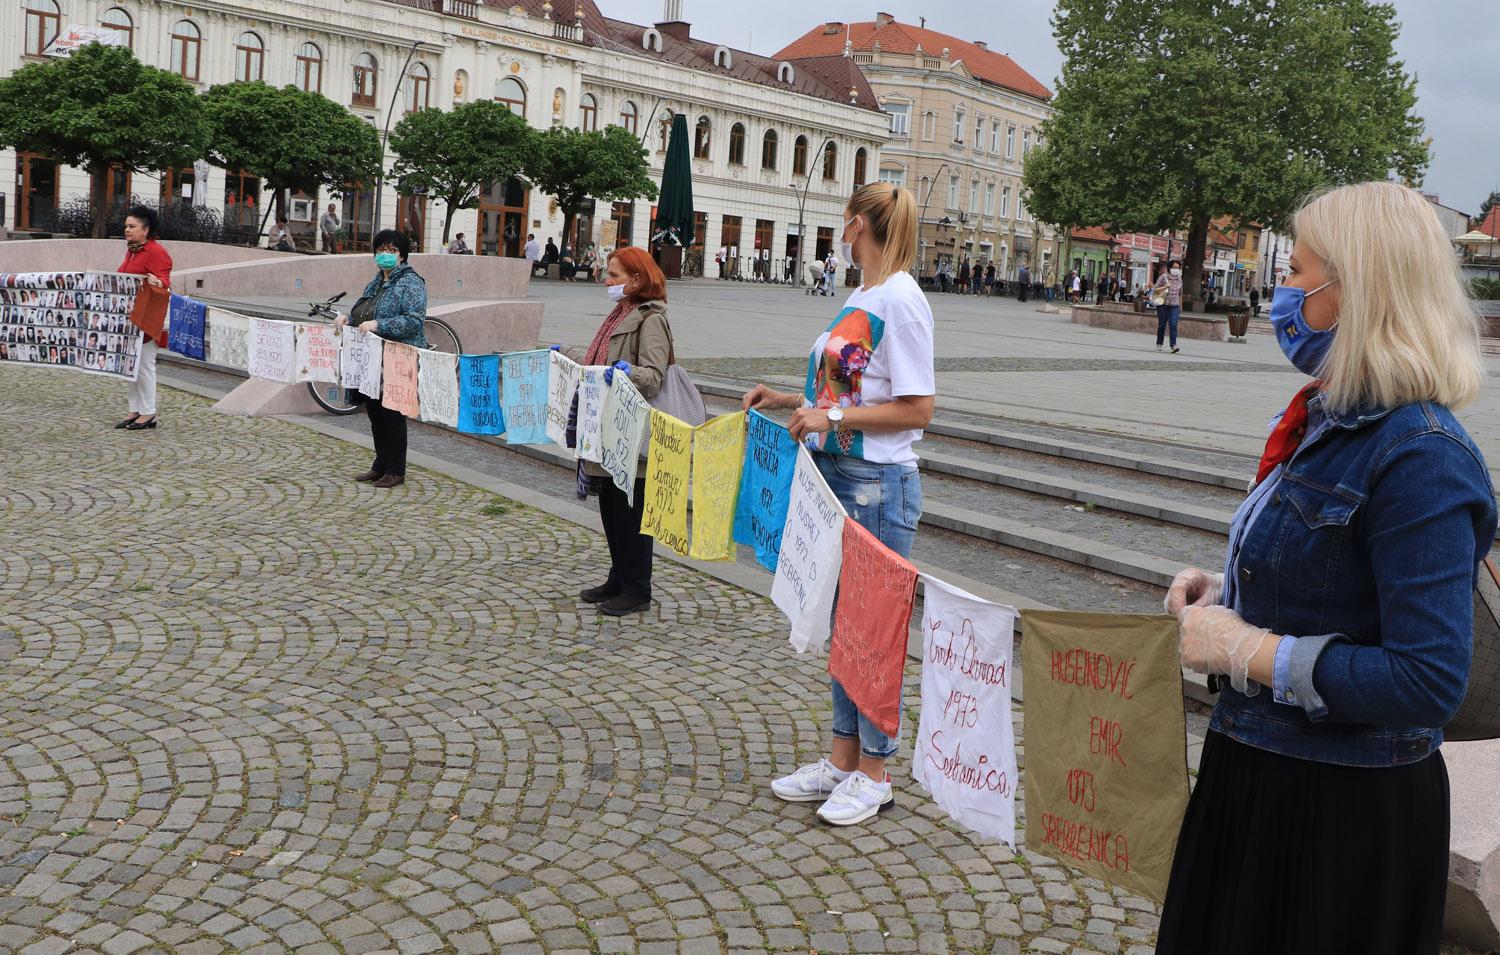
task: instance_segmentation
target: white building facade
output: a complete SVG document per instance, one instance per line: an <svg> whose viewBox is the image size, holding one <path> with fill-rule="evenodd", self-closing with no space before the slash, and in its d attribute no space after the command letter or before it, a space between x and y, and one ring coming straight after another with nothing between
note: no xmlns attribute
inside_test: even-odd
<svg viewBox="0 0 1500 955"><path fill-rule="evenodd" d="M696 238L708 261L739 218L743 247L753 249L757 226L772 223L766 254L784 258L799 206L791 182L807 185L809 177L792 175L792 149L798 136L834 144L832 178L813 174L806 214L810 230L835 228L858 175L856 155L873 180L886 125L856 67L849 88L835 94L836 66L775 62L689 39L679 0L666 5L673 22L647 27L606 19L592 1L553 5L547 0L492 6L461 0L260 0L215 0L192 4L166 0L15 0L0 22L0 68L7 73L43 57L52 37L75 26L96 29L129 46L143 62L182 74L201 91L215 84L257 79L321 92L381 130L416 108L450 108L481 96L503 101L535 127L624 125L645 136L654 179L659 182L664 153L656 123L669 111L686 113L694 129L702 116L709 123L706 148L694 162L695 205L707 229ZM446 210L439 201L399 195L395 180L383 181L378 222L372 190L289 196L290 225L300 249L322 248L316 220L332 201L344 226L343 251L366 249L372 233L383 227L400 227L426 252L439 249ZM189 197L223 214L226 222L256 235L271 197L253 177L221 169L111 172L108 193L156 201ZM458 211L453 226L478 253L520 255L528 232L561 239L563 215L554 202L515 180L485 189L478 209ZM61 204L89 194L89 176L50 158L0 150L0 183L7 184L4 226L19 231L54 232ZM650 202L606 204L581 217L575 241L645 245L649 239ZM776 169L761 169L761 139L773 129L782 146ZM744 133L740 151L731 154L731 133L738 123Z"/></svg>

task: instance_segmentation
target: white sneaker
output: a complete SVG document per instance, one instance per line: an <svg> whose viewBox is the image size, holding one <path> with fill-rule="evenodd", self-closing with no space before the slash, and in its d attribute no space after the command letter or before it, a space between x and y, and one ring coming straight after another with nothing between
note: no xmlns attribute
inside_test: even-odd
<svg viewBox="0 0 1500 955"><path fill-rule="evenodd" d="M871 818L895 801L890 781L876 782L865 774L856 770L837 786L816 814L831 825L845 826L854 825Z"/></svg>
<svg viewBox="0 0 1500 955"><path fill-rule="evenodd" d="M1163 352L1163 346L1159 344L1155 347L1158 352Z"/></svg>
<svg viewBox="0 0 1500 955"><path fill-rule="evenodd" d="M791 802L805 802L825 800L852 774L837 769L828 759L824 758L815 763L804 766L793 773L773 781L772 788L774 795L783 800Z"/></svg>

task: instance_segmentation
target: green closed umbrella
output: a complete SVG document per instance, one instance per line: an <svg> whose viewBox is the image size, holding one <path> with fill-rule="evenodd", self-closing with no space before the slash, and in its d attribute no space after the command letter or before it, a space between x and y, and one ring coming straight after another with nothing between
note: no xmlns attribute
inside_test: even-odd
<svg viewBox="0 0 1500 955"><path fill-rule="evenodd" d="M676 244L686 247L693 245L695 228L688 129L685 115L679 113L674 119L666 156L661 189L658 202L654 233L665 238L669 230L676 235Z"/></svg>

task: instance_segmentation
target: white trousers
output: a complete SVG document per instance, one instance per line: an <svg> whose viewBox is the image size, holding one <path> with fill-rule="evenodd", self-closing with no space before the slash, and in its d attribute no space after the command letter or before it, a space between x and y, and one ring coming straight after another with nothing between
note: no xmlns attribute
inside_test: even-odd
<svg viewBox="0 0 1500 955"><path fill-rule="evenodd" d="M128 391L129 409L131 413L146 416L154 416L156 412L156 389L157 373L156 362L158 347L156 343L149 338L145 337L137 365L137 376L134 382L130 382Z"/></svg>

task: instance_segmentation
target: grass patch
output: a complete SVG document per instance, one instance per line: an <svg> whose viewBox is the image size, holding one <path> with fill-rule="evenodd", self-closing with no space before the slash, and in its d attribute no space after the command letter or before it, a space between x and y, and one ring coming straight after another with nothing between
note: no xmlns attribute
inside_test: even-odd
<svg viewBox="0 0 1500 955"><path fill-rule="evenodd" d="M518 509L519 505L514 502L501 498L497 498L480 509L482 516L493 517L503 516Z"/></svg>

